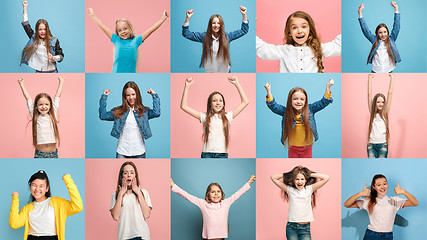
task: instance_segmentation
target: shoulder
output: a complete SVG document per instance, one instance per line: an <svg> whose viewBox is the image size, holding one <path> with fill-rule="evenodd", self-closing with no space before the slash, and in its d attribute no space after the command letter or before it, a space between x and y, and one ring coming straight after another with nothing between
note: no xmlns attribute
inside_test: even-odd
<svg viewBox="0 0 427 240"><path fill-rule="evenodd" d="M149 196L149 194L147 190L145 189L140 189L144 196Z"/></svg>
<svg viewBox="0 0 427 240"><path fill-rule="evenodd" d="M69 202L65 199L60 197L51 197L51 204L61 204L65 202Z"/></svg>

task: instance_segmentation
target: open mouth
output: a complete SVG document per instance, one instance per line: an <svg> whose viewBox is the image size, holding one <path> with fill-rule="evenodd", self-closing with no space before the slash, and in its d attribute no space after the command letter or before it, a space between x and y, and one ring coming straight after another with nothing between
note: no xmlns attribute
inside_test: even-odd
<svg viewBox="0 0 427 240"><path fill-rule="evenodd" d="M301 39L305 38L305 35L301 35L303 36L296 36L297 39Z"/></svg>

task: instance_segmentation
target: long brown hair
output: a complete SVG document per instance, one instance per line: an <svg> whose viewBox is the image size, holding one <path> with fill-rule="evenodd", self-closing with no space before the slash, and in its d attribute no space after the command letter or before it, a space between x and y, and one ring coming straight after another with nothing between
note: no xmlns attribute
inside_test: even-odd
<svg viewBox="0 0 427 240"><path fill-rule="evenodd" d="M316 182L316 178L309 176L314 172L307 168L302 166L295 166L291 171L284 173L283 174L283 183L288 186L294 188L296 188L295 184L295 180L298 174L300 173L305 177L306 181L306 183L304 187L308 185L312 185ZM316 203L315 194L316 191L313 191L312 196L312 202L311 200L312 207L315 207L315 201ZM289 201L289 196L286 191L282 190L283 198L287 201Z"/></svg>
<svg viewBox="0 0 427 240"><path fill-rule="evenodd" d="M387 144L388 144L390 136L389 127L389 123L387 107L387 101L385 97L382 93L377 93L374 97L372 101L370 115L369 127L368 138L368 144L369 142L370 136L372 129L373 121L377 113L379 113L381 118L384 120L386 127L386 140ZM379 97L382 97L384 100L384 105L382 110L380 110L378 109L376 104Z"/></svg>
<svg viewBox="0 0 427 240"><path fill-rule="evenodd" d="M44 41L46 47L47 53L48 55L49 53L53 54L50 49L50 43L49 41L54 38L51 32L47 21L43 19L39 19L36 24L35 28L34 41L32 44L27 47L23 49L22 54L24 54L25 58L24 60L26 61L34 54L37 49L38 45L43 41ZM44 39L41 39L38 32L39 30L40 24L44 24L46 29L46 34ZM48 58L48 63L49 65L50 61Z"/></svg>
<svg viewBox="0 0 427 240"><path fill-rule="evenodd" d="M60 141L60 140L57 122L58 122L55 115L53 103L52 99L49 94L45 93L39 93L35 98L33 106L32 127L33 146L35 147L38 145L37 138L37 121L40 115L39 111L38 111L37 107L39 99L44 98L48 99L48 100L50 104L50 108L48 114L51 120L52 125L54 130L55 139L57 140L58 146Z"/></svg>
<svg viewBox="0 0 427 240"><path fill-rule="evenodd" d="M217 183L211 183L207 188L205 195L205 199L209 204L211 201L209 197L209 192L210 192L212 187L215 186L216 186L220 189L222 196L221 200L224 200L225 194L222 189L220 185Z"/></svg>
<svg viewBox="0 0 427 240"><path fill-rule="evenodd" d="M387 182L387 178L384 175L380 174L376 174L373 178L371 184L370 190L370 194L368 206L368 212L371 213L372 213L373 209L376 204L376 199L378 195L378 193L376 189L374 188L376 180L379 179L384 178Z"/></svg>
<svg viewBox="0 0 427 240"><path fill-rule="evenodd" d="M136 93L136 97L135 101L134 108L138 113L138 117L141 117L144 113L144 111L150 109L142 104L142 100L141 96L140 91L136 83L132 81L128 81L124 86L122 92L122 105L114 108L113 114L116 119L121 118L123 114L129 110L129 106L128 103L126 99L126 91L128 88L132 88L135 92Z"/></svg>
<svg viewBox="0 0 427 240"><path fill-rule="evenodd" d="M282 141L285 147L289 142L289 137L291 133L292 129L292 127L295 117L297 114L292 106L292 95L296 92L302 92L305 96L306 98L304 106L301 113L304 124L305 132L305 136L304 143L308 143L310 140L311 132L311 128L309 122L308 96L306 92L303 88L297 87L291 89L288 95L288 97L285 112L285 118L283 124L283 128Z"/></svg>
<svg viewBox="0 0 427 240"><path fill-rule="evenodd" d="M204 123L203 124L203 140L206 144L207 143L209 138L209 129L211 121L211 118L214 116L215 112L212 107L212 99L214 95L219 95L222 97L223 101L223 107L221 111L217 113L221 119L223 123L223 130L225 138L226 148L228 148L229 142L229 122L226 116L225 107L225 99L223 95L219 92L214 91L210 94L208 98L207 103L206 118Z"/></svg>
<svg viewBox="0 0 427 240"><path fill-rule="evenodd" d="M122 181L123 177L124 169L125 166L130 165L132 166L135 172L135 176L137 183L138 188L140 185L138 171L135 164L133 162L129 161L122 163L120 170L119 171L117 184L115 197L117 201L118 194L120 190L119 186L122 187L128 187L126 186L122 186ZM135 191L134 194L136 195Z"/></svg>
<svg viewBox="0 0 427 240"><path fill-rule="evenodd" d="M375 34L377 38L372 47L368 56L367 63L368 65L369 63L369 58L374 50L378 45L380 40L379 33L379 29L383 27L386 28L387 32L388 35L386 40L384 42L387 49L388 54L390 58L394 63L395 61L393 55L390 48L389 39L389 30L385 23L381 23L376 27Z"/></svg>
<svg viewBox="0 0 427 240"><path fill-rule="evenodd" d="M285 44L297 45L290 34L291 25L293 18L300 18L305 20L308 22L310 30L309 35L306 42L307 46L309 46L312 51L314 55L313 60L317 59L316 60L319 74L320 73L324 72L323 58L323 54L321 46L321 41L316 31L315 24L313 20L309 14L303 11L296 11L290 15L287 19L284 32L284 38L283 40Z"/></svg>
<svg viewBox="0 0 427 240"><path fill-rule="evenodd" d="M207 29L203 43L202 61L200 65L204 67L208 57L212 60L213 53L212 46L213 37L211 36L213 35L212 24L214 18L218 18L219 20L220 25L219 34L218 39L219 37L219 47L218 51L217 58L222 57L224 64L229 65L231 65L230 57L229 52L229 46L226 34L225 33L225 28L223 19L219 14L215 14L211 16L209 20Z"/></svg>

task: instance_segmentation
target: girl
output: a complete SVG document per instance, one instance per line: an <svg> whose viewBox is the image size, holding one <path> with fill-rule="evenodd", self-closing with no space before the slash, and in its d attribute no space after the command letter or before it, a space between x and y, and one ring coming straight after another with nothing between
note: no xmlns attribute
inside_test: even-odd
<svg viewBox="0 0 427 240"><path fill-rule="evenodd" d="M88 8L88 13L95 22L103 31L114 45L114 56L113 73L136 73L138 64L138 49L141 44L155 31L165 22L168 17L168 13L164 10L162 18L142 34L137 37L131 23L126 19L117 19L115 26L115 34L107 27L101 21L95 14L92 8Z"/></svg>
<svg viewBox="0 0 427 240"><path fill-rule="evenodd" d="M248 21L246 13L247 9L240 5L240 11L243 18L241 29L231 32L225 32L225 26L221 15L217 14L212 15L209 20L206 32L191 32L189 28L189 22L194 12L193 9L186 11L186 19L182 27L182 36L192 41L203 43L203 49L201 62L199 67L203 67L207 73L211 73L226 72L224 73L230 72L231 61L230 59L229 46L230 42L239 38L246 34L249 29Z"/></svg>
<svg viewBox="0 0 427 240"><path fill-rule="evenodd" d="M286 238L289 240L311 240L310 226L310 222L314 221L312 208L316 206L316 201L315 196L316 190L322 187L330 180L328 175L316 173L305 167L297 166L289 172L281 174L276 174L271 176L271 179L277 187L279 187L283 192L284 199L289 202L288 222L286 228ZM316 181L318 177L320 180Z"/></svg>
<svg viewBox="0 0 427 240"><path fill-rule="evenodd" d="M115 221L119 221L118 234L118 240L150 240L150 234L146 219L150 217L152 206L148 191L140 188L140 183L136 166L133 162L126 162L122 164L119 173L116 191L112 195L110 210L112 216Z"/></svg>
<svg viewBox="0 0 427 240"><path fill-rule="evenodd" d="M65 78L66 77L60 76L58 77L59 83L53 102L49 94L45 93L39 93L35 98L34 103L31 98L24 84L24 79L20 78L18 81L23 94L27 102L28 109L32 119L32 131L33 145L35 148L34 158L58 158L57 144L59 147L59 134L57 116L57 112L59 105L60 97L62 93L63 85Z"/></svg>
<svg viewBox="0 0 427 240"><path fill-rule="evenodd" d="M22 25L29 39L25 47L22 52L21 57L21 64L23 63L28 65L32 68L36 70L36 73L54 73L58 72L56 63L62 61L64 56L62 49L59 44L59 40L52 35L47 21L43 19L39 19L36 24L36 34L29 24L27 12L28 1L22 1L23 9L23 18Z"/></svg>
<svg viewBox="0 0 427 240"><path fill-rule="evenodd" d="M398 63L401 61L399 53L395 43L397 39L400 29L400 14L398 10L398 6L396 2L391 1L391 5L395 8L394 21L393 28L390 35L388 29L386 25L382 23L377 26L375 31L375 35L370 31L366 22L362 15L362 10L364 9L364 5L361 3L358 9L359 19L358 19L363 33L366 38L373 44L371 49L367 60L367 64L372 63L372 73L379 72L385 73L393 71L396 67L396 63Z"/></svg>
<svg viewBox="0 0 427 240"><path fill-rule="evenodd" d="M367 146L368 158L387 158L388 150L388 144L390 135L389 128L389 121L388 116L390 109L391 103L394 84L394 74L389 74L390 78L390 81L387 99L385 97L382 93L377 93L372 99L372 79L374 76L374 74L368 74L368 105L370 116L369 128L368 135L368 142Z"/></svg>
<svg viewBox="0 0 427 240"><path fill-rule="evenodd" d="M383 174L378 174L373 177L370 189L368 189L366 184L363 190L347 199L343 205L347 208L354 208L365 209L368 213L370 223L365 233L364 240L377 240L382 239L391 240L393 239L393 235L392 231L395 217L398 210L407 207L417 206L419 204L416 198L412 194L401 188L397 181L397 186L394 190L395 194L399 195L403 194L407 199L404 199L396 196L394 197L390 197L386 195L388 188L387 178ZM358 200L359 197L363 197L362 199Z"/></svg>
<svg viewBox="0 0 427 240"><path fill-rule="evenodd" d="M136 83L131 80L124 85L122 92L122 105L114 108L107 112L106 109L106 103L110 90L104 90L100 100L99 115L100 120L115 121L110 135L118 139L119 139L116 152L116 158L146 158L146 151L145 140L152 136L151 130L149 124L149 119L160 117L160 100L157 94L151 89L146 92L152 96L153 100L153 109L143 106L140 91Z"/></svg>
<svg viewBox="0 0 427 240"><path fill-rule="evenodd" d="M12 192L12 203L9 220L9 224L11 228L16 229L25 225L24 240L34 240L38 239L45 240L65 240L65 224L67 217L83 211L83 204L82 199L74 182L69 174L66 174L62 177L65 183L69 193L71 201L58 197L51 197L49 181L47 174L42 169L32 175L28 182L31 194L30 198L30 202L19 211L19 192Z"/></svg>
<svg viewBox="0 0 427 240"><path fill-rule="evenodd" d="M318 138L317 128L314 114L329 105L332 101L330 88L334 83L333 79L330 79L327 84L324 97L320 100L311 104L308 104L308 97L306 92L303 88L295 87L289 91L286 107L277 103L276 102L271 93L271 89L270 82L264 85L267 91L266 102L268 107L272 112L282 116L282 132L281 141L284 146L289 145L288 152L288 158L312 158L312 151L313 137L316 142Z"/></svg>
<svg viewBox="0 0 427 240"><path fill-rule="evenodd" d="M199 207L202 213L203 223L202 238L210 240L220 240L228 237L228 214L230 206L241 196L250 189L250 185L257 179L253 174L245 185L235 193L228 198L224 199L225 195L221 187L218 183L211 183L206 190L205 199L198 198L189 194L180 188L171 180L171 190L184 198L198 207Z"/></svg>
<svg viewBox="0 0 427 240"><path fill-rule="evenodd" d="M200 112L188 106L188 94L190 87L194 82L193 78L187 78L181 101L181 109L193 117L199 120L203 125L203 138L204 144L201 156L203 158L228 158L229 132L230 122L242 112L249 103L249 101L238 81L237 77L234 76L227 79L237 88L242 102L233 110L227 113L225 111L225 100L222 94L216 91L211 93L208 98L206 113Z"/></svg>
<svg viewBox="0 0 427 240"><path fill-rule="evenodd" d="M314 21L308 13L302 11L298 11L291 14L287 19L284 32L284 45L275 45L266 43L257 36L256 39L256 53L258 57L264 60L280 60L280 73L319 73L324 72L323 57L339 56L341 53L341 35L339 35L331 42L323 44L317 34Z"/></svg>

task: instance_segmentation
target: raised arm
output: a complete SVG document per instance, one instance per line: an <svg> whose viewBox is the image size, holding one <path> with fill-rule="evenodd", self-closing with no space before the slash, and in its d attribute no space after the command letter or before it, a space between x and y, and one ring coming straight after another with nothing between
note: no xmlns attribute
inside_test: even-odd
<svg viewBox="0 0 427 240"><path fill-rule="evenodd" d="M239 115L246 107L249 103L249 99L247 97L238 80L236 76L232 76L234 77L229 77L228 80L236 87L238 91L240 96L241 102L237 107L233 109L233 119Z"/></svg>
<svg viewBox="0 0 427 240"><path fill-rule="evenodd" d="M229 42L233 41L247 34L249 30L249 25L248 20L246 14L247 10L245 7L241 6L239 8L242 15L242 21L241 28L237 30L231 32L227 32L226 35Z"/></svg>
<svg viewBox="0 0 427 240"><path fill-rule="evenodd" d="M102 120L112 121L114 120L114 116L111 110L107 112L106 107L107 103L106 103L108 96L110 93L110 89L106 90L104 90L100 100L99 113L99 118Z"/></svg>
<svg viewBox="0 0 427 240"><path fill-rule="evenodd" d="M105 25L101 22L101 21L95 14L92 8L88 8L88 13L89 15L100 28L102 29L109 39L111 39L113 34L111 30Z"/></svg>
<svg viewBox="0 0 427 240"><path fill-rule="evenodd" d="M191 77L189 78L187 78L185 82L185 85L182 97L180 106L183 111L187 113L191 116L195 118L200 119L200 112L188 106L188 96L190 87L194 82L193 78Z"/></svg>
<svg viewBox="0 0 427 240"><path fill-rule="evenodd" d="M417 199L411 194L405 190L401 188L398 182L397 183L397 187L394 189L395 193L395 194L399 195L403 194L407 199L404 204L404 207L410 207L417 206L419 203Z"/></svg>
<svg viewBox="0 0 427 240"><path fill-rule="evenodd" d="M27 100L31 100L31 98L24 84L24 80L25 79L21 78L17 80L19 81L18 82L19 84L24 97Z"/></svg>
<svg viewBox="0 0 427 240"><path fill-rule="evenodd" d="M396 41L397 38L400 31L400 14L399 12L397 3L393 1L391 1L391 5L394 7L395 11L394 16L394 20L393 27L389 35L389 36L392 40Z"/></svg>
<svg viewBox="0 0 427 240"><path fill-rule="evenodd" d="M67 216L70 216L82 211L83 209L83 202L76 185L70 175L71 174L66 174L62 177L65 183L69 193L71 202L66 200L67 206L66 208L65 208L67 212Z"/></svg>
<svg viewBox="0 0 427 240"><path fill-rule="evenodd" d="M200 207L201 207L204 202L206 202L206 200L198 198L188 193L179 187L177 186L179 185L174 184L173 180L171 178L171 191L176 193L181 196L185 199L197 206Z"/></svg>
<svg viewBox="0 0 427 240"><path fill-rule="evenodd" d="M368 26L365 20L362 15L362 10L364 9L364 5L362 4L361 3L358 10L359 16L358 20L362 31L365 37L372 43L374 43L375 42L377 38L375 34L374 34L370 31Z"/></svg>
<svg viewBox="0 0 427 240"><path fill-rule="evenodd" d="M243 6L240 6L240 11L242 15L242 20L243 22L247 22L248 21L247 16L247 8Z"/></svg>
<svg viewBox="0 0 427 240"><path fill-rule="evenodd" d="M132 181L132 190L137 196L138 202L140 206L144 219L148 219L150 216L151 212L151 208L147 203L145 197L140 188L140 187L137 186L137 182L135 177Z"/></svg>
<svg viewBox="0 0 427 240"><path fill-rule="evenodd" d="M370 189L367 188L367 184L365 184L365 186L363 190L357 193L349 198L345 201L344 206L347 208L357 208L357 204L356 202L359 197L369 197L370 195Z"/></svg>
<svg viewBox="0 0 427 240"><path fill-rule="evenodd" d="M149 109L148 112L148 119L156 118L160 116L161 112L160 107L160 100L159 96L155 92L153 89L150 89L146 92L151 95L153 100L153 105L152 109Z"/></svg>
<svg viewBox="0 0 427 240"><path fill-rule="evenodd" d="M116 199L111 200L114 201L115 201L114 207L111 209L110 210L111 215L113 219L113 220L118 221L120 218L121 214L121 210L123 198L127 190L127 181L124 179L126 178L122 178L122 187L119 185L118 184L119 191L116 197L115 195L111 196Z"/></svg>
<svg viewBox="0 0 427 240"><path fill-rule="evenodd" d="M332 85L333 86L334 85L334 81L333 79L329 79L328 83L326 85L325 95L330 95L332 94L330 89Z"/></svg>
<svg viewBox="0 0 427 240"><path fill-rule="evenodd" d="M314 191L322 187L328 182L330 177L328 175L317 173L313 173L309 176L312 177L317 178L321 180L316 182L317 183L312 184L312 187L313 191Z"/></svg>
<svg viewBox="0 0 427 240"><path fill-rule="evenodd" d="M55 93L55 97L60 97L62 93L63 87L64 82L65 78L64 76L59 76L58 78L59 82L56 94Z"/></svg>
<svg viewBox="0 0 427 240"><path fill-rule="evenodd" d="M189 22L194 12L194 10L192 9L186 11L186 18L182 27L182 36L192 41L203 43L205 37L205 33L198 32L194 32L190 31L189 26Z"/></svg>
<svg viewBox="0 0 427 240"><path fill-rule="evenodd" d="M28 1L24 1L22 2L23 8L23 13L22 17L23 17L22 23L21 23L24 28L25 31L28 37L31 38L34 34L34 32L29 23L27 11L28 3Z"/></svg>
<svg viewBox="0 0 427 240"><path fill-rule="evenodd" d="M395 13L399 13L398 6L398 5L395 1L391 1L391 5L394 7L395 11Z"/></svg>
<svg viewBox="0 0 427 240"><path fill-rule="evenodd" d="M282 190L286 192L288 187L288 185L286 185L283 181L283 174L274 174L276 175L271 175L270 177L274 184Z"/></svg>
<svg viewBox="0 0 427 240"><path fill-rule="evenodd" d="M391 105L393 90L394 86L394 82L395 76L393 73L389 73L390 80L388 92L386 104L386 108L387 114L390 110Z"/></svg>
<svg viewBox="0 0 427 240"><path fill-rule="evenodd" d="M12 198L11 209L9 217L9 224L12 229L16 229L21 227L24 226L28 218L28 213L27 213L23 211L24 207L20 212L19 209L19 193L17 192L13 192L12 194Z"/></svg>
<svg viewBox="0 0 427 240"><path fill-rule="evenodd" d="M267 92L266 100L267 106L272 112L281 116L284 116L285 111L286 107L277 103L276 102L271 93L271 87L270 83L266 83L264 86Z"/></svg>
<svg viewBox="0 0 427 240"><path fill-rule="evenodd" d="M372 73L371 72L368 76L368 106L369 112L371 112L372 100L373 102L372 95L372 79L373 79L375 75Z"/></svg>
<svg viewBox="0 0 427 240"><path fill-rule="evenodd" d="M310 104L309 103L309 108L310 110L313 114L324 109L325 108L331 103L333 102L332 95L330 88L334 85L334 80L330 78L326 85L326 89L323 98L317 101Z"/></svg>
<svg viewBox="0 0 427 240"><path fill-rule="evenodd" d="M189 22L194 12L194 10L192 9L188 10L186 12L186 18L184 24L189 24Z"/></svg>
<svg viewBox="0 0 427 240"><path fill-rule="evenodd" d="M236 192L229 197L224 200L224 203L227 204L231 205L233 203L238 199L251 188L250 186L256 179L255 175L251 175L249 180Z"/></svg>
<svg viewBox="0 0 427 240"><path fill-rule="evenodd" d="M161 19L148 29L142 34L142 41L144 41L155 31L167 20L169 16L167 12L168 11L164 11L162 16Z"/></svg>

